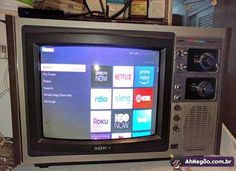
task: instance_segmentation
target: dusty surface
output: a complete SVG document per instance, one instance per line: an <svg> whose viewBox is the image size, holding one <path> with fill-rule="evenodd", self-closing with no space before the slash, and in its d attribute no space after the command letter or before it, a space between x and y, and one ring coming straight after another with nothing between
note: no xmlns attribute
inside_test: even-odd
<svg viewBox="0 0 236 171"><path fill-rule="evenodd" d="M6 171L11 170L13 165L14 165L13 151L13 147L12 140L8 138L0 140L0 171Z"/></svg>

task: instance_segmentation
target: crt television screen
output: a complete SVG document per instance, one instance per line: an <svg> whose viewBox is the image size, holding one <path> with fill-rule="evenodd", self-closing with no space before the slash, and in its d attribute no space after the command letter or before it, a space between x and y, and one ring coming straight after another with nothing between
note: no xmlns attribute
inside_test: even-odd
<svg viewBox="0 0 236 171"><path fill-rule="evenodd" d="M155 134L157 120L158 88L160 55L158 50L104 46L82 45L72 45L68 46L57 45L53 46L40 46L41 75L41 81L43 133L44 137L49 138L65 139L88 140L106 140L128 138L134 138L148 136Z"/></svg>

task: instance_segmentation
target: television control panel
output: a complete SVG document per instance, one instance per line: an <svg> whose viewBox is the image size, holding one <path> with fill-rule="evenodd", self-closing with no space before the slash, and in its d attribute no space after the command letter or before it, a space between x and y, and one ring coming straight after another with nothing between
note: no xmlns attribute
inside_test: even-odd
<svg viewBox="0 0 236 171"><path fill-rule="evenodd" d="M204 100L213 101L217 100L217 96L218 82L221 72L222 67L221 58L221 52L222 40L209 40L205 38L203 39L195 38L178 38L176 45L175 63L174 74L174 82L173 90L174 94L173 99L174 102Z"/></svg>
<svg viewBox="0 0 236 171"><path fill-rule="evenodd" d="M170 134L171 140L170 145L170 149L183 151L194 150L202 150L208 151L208 149L214 149L215 147L213 142L215 137L215 127L217 120L219 100L220 100L221 80L223 67L222 60L222 45L223 43L221 39L186 37L180 37L176 39L176 50L174 64L173 75L172 98L172 106L170 130L171 130Z"/></svg>

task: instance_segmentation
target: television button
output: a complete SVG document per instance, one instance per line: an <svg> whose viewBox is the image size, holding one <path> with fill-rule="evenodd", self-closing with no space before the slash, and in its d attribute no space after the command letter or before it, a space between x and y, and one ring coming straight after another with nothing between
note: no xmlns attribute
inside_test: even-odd
<svg viewBox="0 0 236 171"><path fill-rule="evenodd" d="M173 118L173 120L178 122L179 120L180 122L180 117L177 115L176 114Z"/></svg>
<svg viewBox="0 0 236 171"><path fill-rule="evenodd" d="M174 98L174 100L178 100L178 101L182 99L183 98L179 95L175 95Z"/></svg>
<svg viewBox="0 0 236 171"><path fill-rule="evenodd" d="M179 127L176 125L173 127L173 131L178 132L180 132L181 131Z"/></svg>
<svg viewBox="0 0 236 171"><path fill-rule="evenodd" d="M178 144L171 144L170 148L173 149L178 149Z"/></svg>
<svg viewBox="0 0 236 171"><path fill-rule="evenodd" d="M175 84L175 89L177 90L182 88L182 85L180 84Z"/></svg>
<svg viewBox="0 0 236 171"><path fill-rule="evenodd" d="M174 108L175 111L181 111L182 109L180 105L175 105Z"/></svg>
<svg viewBox="0 0 236 171"><path fill-rule="evenodd" d="M178 51L177 49L176 55L179 57L184 57L188 55L188 51L182 50L184 49L179 49Z"/></svg>
<svg viewBox="0 0 236 171"><path fill-rule="evenodd" d="M187 69L187 65L185 64L179 64L178 63L177 68L179 71L183 71Z"/></svg>

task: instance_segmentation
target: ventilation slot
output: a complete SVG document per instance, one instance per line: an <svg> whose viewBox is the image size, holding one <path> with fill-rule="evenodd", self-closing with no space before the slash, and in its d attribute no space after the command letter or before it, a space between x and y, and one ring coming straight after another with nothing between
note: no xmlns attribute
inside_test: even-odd
<svg viewBox="0 0 236 171"><path fill-rule="evenodd" d="M192 106L194 107L186 108L185 112L188 114L185 119L184 126L184 133L183 131L184 137L184 146L185 150L202 150L207 149L209 145L212 138L211 136L212 134L212 117L210 112L207 106Z"/></svg>

